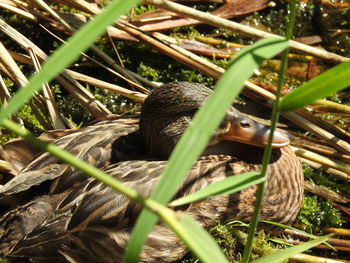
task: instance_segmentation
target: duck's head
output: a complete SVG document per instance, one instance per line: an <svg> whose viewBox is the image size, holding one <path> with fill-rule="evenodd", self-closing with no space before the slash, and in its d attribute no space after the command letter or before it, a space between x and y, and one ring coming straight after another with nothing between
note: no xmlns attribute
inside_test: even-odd
<svg viewBox="0 0 350 263"><path fill-rule="evenodd" d="M204 85L187 82L173 82L161 86L153 90L144 102L141 113L140 126L140 132L145 141L147 148L152 152L162 156L169 156L179 139L191 122L193 116L212 92L212 90ZM224 141L234 141L255 146L264 147L267 143L269 135L269 128L247 117L231 106L227 111L220 125L214 133L207 147L213 147ZM285 133L279 131L275 131L272 147L281 148L289 145L290 141L288 137Z"/></svg>

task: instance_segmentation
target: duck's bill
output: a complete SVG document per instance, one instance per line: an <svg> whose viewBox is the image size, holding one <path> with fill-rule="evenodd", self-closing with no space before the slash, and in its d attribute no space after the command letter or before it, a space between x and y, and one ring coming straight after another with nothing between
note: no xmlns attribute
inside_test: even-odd
<svg viewBox="0 0 350 263"><path fill-rule="evenodd" d="M252 120L243 116L240 116L239 120L234 120L236 121L231 122L231 126L227 133L221 135L223 140L228 140L235 141L247 144L256 146L263 147L267 145L270 132L268 127ZM275 131L272 142L272 147L276 148L280 148L288 146L290 144L290 140L287 134L283 132L279 131Z"/></svg>

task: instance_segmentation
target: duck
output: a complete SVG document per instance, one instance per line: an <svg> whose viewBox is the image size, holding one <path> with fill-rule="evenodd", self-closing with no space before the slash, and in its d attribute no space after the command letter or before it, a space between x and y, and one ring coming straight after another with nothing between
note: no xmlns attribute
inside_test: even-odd
<svg viewBox="0 0 350 263"><path fill-rule="evenodd" d="M0 221L0 257L4 257L10 262L27 259L31 262L99 262L110 263L121 262L133 226L142 208L119 193L93 178L89 177L61 162L53 156L43 153L35 158L15 177L0 189L0 199L21 194L21 203L1 216ZM100 122L59 138L54 143L107 173L148 198L166 166L169 156L195 114L212 92L210 88L200 84L188 82L171 82L154 89L146 99L141 110L141 116L125 117ZM247 117L231 106L227 111L220 125L214 132L208 144L189 172L187 177L181 185L174 199L190 194L211 184L241 173L260 170L263 151L269 137L269 128ZM289 146L290 142L287 134L277 130L274 134L272 156L267 169L264 199L260 218L288 225L292 223L300 210L303 193L303 174L299 160ZM220 222L235 220L249 222L254 210L255 194L258 186L252 186L232 194L218 196L173 208L175 211L190 214L202 227L209 228ZM175 262L186 254L187 250L176 235L162 222L158 222L151 232L140 256L140 262ZM28 199L23 192L39 193L36 197Z"/></svg>

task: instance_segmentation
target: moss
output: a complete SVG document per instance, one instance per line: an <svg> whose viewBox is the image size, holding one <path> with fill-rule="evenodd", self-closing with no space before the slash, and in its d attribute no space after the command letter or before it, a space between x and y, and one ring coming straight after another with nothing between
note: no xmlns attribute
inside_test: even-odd
<svg viewBox="0 0 350 263"><path fill-rule="evenodd" d="M346 197L350 199L350 190L349 185L345 183L341 180L334 177L320 170L313 169L308 166L304 166L303 168L304 174L305 179L314 182L315 184L324 186Z"/></svg>
<svg viewBox="0 0 350 263"><path fill-rule="evenodd" d="M26 128L27 128L37 135L41 134L43 132L43 128L39 122L34 115L30 106L28 105L23 105L19 110L16 116L18 116L24 123ZM6 130L1 130L0 143L0 145L4 144L10 140L18 137L19 136L15 134ZM0 107L2 107L2 103L0 103Z"/></svg>
<svg viewBox="0 0 350 263"><path fill-rule="evenodd" d="M337 208L333 207L331 203L327 200L321 197L312 195L308 193L305 193L301 210L300 211L295 223L302 225L306 231L311 232L317 234L322 234L323 230L328 227L341 227L346 221L342 218L341 211ZM305 179L328 188L350 199L350 190L347 184L319 170L313 169L308 166L304 166L303 168Z"/></svg>
<svg viewBox="0 0 350 263"><path fill-rule="evenodd" d="M302 225L306 231L316 234L322 234L323 230L328 227L341 227L344 222L345 222L342 218L339 210L333 207L330 202L321 198L316 196L312 196L305 193L303 202L302 207L297 218L296 223Z"/></svg>
<svg viewBox="0 0 350 263"><path fill-rule="evenodd" d="M246 243L247 235L241 228L234 225L228 224L219 224L212 228L210 232L219 245L226 256L230 262L236 263L240 262L243 254L244 248L244 244ZM268 240L271 237L262 230L260 230L254 239L253 244L253 248L251 258L253 260L273 253L280 249L282 245L276 245ZM193 256L188 255L177 263L191 263L198 262Z"/></svg>
<svg viewBox="0 0 350 263"><path fill-rule="evenodd" d="M0 140L0 145L2 145L11 140L12 139L19 137L15 134L11 132L9 132L5 130L1 130L0 135L1 133Z"/></svg>
<svg viewBox="0 0 350 263"><path fill-rule="evenodd" d="M140 5L136 6L137 7L131 9L129 13L129 15L132 17L136 17L134 16L138 15L157 9L153 6L149 5Z"/></svg>
<svg viewBox="0 0 350 263"><path fill-rule="evenodd" d="M237 231L231 227L226 225L222 225L220 224L212 229L211 228L211 233L218 243L229 260L233 262L239 261L240 257L240 254L238 250L238 244L237 240L239 237Z"/></svg>

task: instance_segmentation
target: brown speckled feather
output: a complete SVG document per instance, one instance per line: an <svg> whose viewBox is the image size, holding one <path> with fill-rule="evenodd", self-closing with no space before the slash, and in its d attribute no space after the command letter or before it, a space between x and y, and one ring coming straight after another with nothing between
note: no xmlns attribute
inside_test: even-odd
<svg viewBox="0 0 350 263"><path fill-rule="evenodd" d="M54 250L60 251L55 260L59 260L60 254L77 262L88 262L119 262L121 258L129 237L129 232L140 210L140 206L132 204L128 199L93 179L89 179L70 193L60 204L52 216L28 235L26 239L18 243L12 252L12 256L25 257L30 253L32 262L42 262L33 255L45 256L47 250L51 257ZM302 184L303 176L299 162L289 147L274 151L274 160L268 169L267 185L262 213L262 219L288 224L292 222L300 208L302 196ZM240 192L230 195L214 197L179 209L190 214L204 226L209 228L219 221L236 220L249 220L254 208L256 186L253 186ZM240 173L260 169L259 165L251 164L227 155L204 156L196 162L188 177L179 191L178 196L191 193L225 177ZM149 196L167 162L163 161L128 161L108 167L105 171L146 196ZM141 262L171 262L183 256L186 252L176 236L163 224L158 224L151 234L142 254ZM56 222L62 222L55 227ZM100 257L105 254L105 258Z"/></svg>
<svg viewBox="0 0 350 263"><path fill-rule="evenodd" d="M99 168L105 167L111 163L111 159L113 154L117 155L118 153L113 153L112 150L113 143L119 138L138 130L138 120L130 118L121 118L116 120L103 121L91 126L84 127L55 141L55 144L61 148L73 154L77 157ZM79 181L86 178L79 172L75 172L75 169L66 164L61 162L57 157L53 156L48 153L44 153L30 163L15 177L0 189L0 198L21 192L26 190L45 181L61 177L61 180L67 180L69 176L69 182L65 183L58 181L52 187L52 192L61 192L67 189L64 187L71 187L74 181ZM62 189L54 189L58 185ZM119 150L115 146L114 150Z"/></svg>

